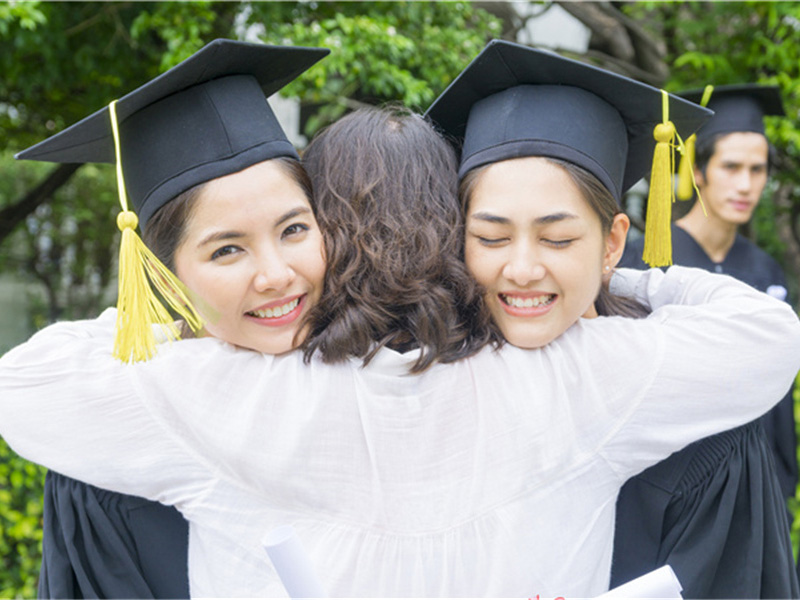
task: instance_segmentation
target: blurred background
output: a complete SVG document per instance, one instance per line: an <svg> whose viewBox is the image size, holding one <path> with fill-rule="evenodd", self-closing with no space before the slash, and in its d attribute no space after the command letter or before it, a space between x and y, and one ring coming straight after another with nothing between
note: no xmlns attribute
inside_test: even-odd
<svg viewBox="0 0 800 600"><path fill-rule="evenodd" d="M217 37L287 45L325 46L333 53L269 102L300 150L316 131L356 106L398 101L422 112L492 37L550 49L671 91L742 82L780 85L788 117L766 119L767 134L778 152L770 180L754 217L742 232L778 260L786 274L795 308L800 298L800 2L70 2L10 1L0 3L0 336L0 355L54 320L92 317L115 302L118 204L114 171L112 165L62 165L16 162L13 154L59 131L181 61ZM42 470L15 457L0 440L0 598L35 597L40 548ZM641 231L647 185L642 181L623 200L634 224L633 237ZM677 203L676 217L688 210L690 203Z"/></svg>

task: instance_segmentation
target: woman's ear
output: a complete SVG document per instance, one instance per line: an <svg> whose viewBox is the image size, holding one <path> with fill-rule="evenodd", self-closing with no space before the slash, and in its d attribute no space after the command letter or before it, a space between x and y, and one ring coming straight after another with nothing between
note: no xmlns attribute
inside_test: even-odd
<svg viewBox="0 0 800 600"><path fill-rule="evenodd" d="M619 213L614 218L609 234L607 235L605 247L605 254L603 258L603 273L604 281L608 279L621 258L625 248L626 238L630 225L630 221L627 215L623 213Z"/></svg>

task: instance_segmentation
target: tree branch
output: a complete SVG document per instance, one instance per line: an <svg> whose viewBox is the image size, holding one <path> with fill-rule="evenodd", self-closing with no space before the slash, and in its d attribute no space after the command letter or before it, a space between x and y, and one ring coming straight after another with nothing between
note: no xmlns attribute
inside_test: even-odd
<svg viewBox="0 0 800 600"><path fill-rule="evenodd" d="M587 26L599 40L602 47L607 48L609 54L625 62L635 63L635 52L626 28L615 15L609 14L597 3L571 2L557 2L563 9Z"/></svg>
<svg viewBox="0 0 800 600"><path fill-rule="evenodd" d="M55 191L68 181L82 163L74 164L60 164L38 185L17 202L0 210L0 245L9 236L16 227L20 223L40 205L49 200Z"/></svg>

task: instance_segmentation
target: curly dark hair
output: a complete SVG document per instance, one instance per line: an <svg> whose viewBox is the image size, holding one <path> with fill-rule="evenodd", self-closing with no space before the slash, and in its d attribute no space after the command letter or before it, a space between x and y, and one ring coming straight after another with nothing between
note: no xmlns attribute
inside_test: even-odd
<svg viewBox="0 0 800 600"><path fill-rule="evenodd" d="M420 116L399 106L357 109L318 134L306 150L302 160L313 184L318 221L324 237L328 263L324 295L309 315L312 327L304 348L306 361L317 351L327 363L358 356L367 364L384 345L400 352L419 347L421 353L410 372L421 372L436 362L451 362L475 353L490 340L490 321L479 290L463 263L463 227L457 195L456 157L450 145Z"/></svg>

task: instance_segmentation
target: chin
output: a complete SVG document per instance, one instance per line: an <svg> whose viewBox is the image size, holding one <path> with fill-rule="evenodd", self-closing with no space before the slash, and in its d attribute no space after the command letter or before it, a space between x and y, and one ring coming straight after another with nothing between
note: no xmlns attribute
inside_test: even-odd
<svg viewBox="0 0 800 600"><path fill-rule="evenodd" d="M536 349L544 347L552 341L556 337L544 336L540 336L521 334L507 333L503 332L505 338L508 343L516 347L524 349Z"/></svg>

